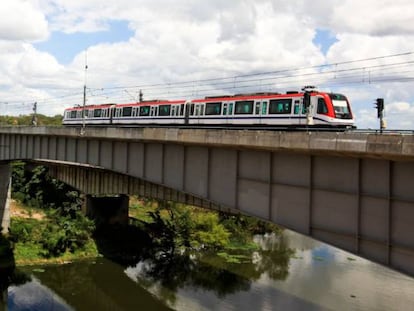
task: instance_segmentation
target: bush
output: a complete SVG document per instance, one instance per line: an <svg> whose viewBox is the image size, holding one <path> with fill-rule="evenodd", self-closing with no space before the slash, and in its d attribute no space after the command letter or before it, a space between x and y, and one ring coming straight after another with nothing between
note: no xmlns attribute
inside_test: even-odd
<svg viewBox="0 0 414 311"><path fill-rule="evenodd" d="M9 231L10 235L10 239L15 242L20 242L24 243L33 240L33 231L36 226L36 222L25 219L24 220L16 218L12 218L10 227Z"/></svg>
<svg viewBox="0 0 414 311"><path fill-rule="evenodd" d="M74 216L69 215L63 216L58 209L54 211L50 212L49 216L51 220L47 225L42 235L40 242L44 251L42 255L46 257L56 257L68 251L73 253L76 249L83 249L91 237L94 230L95 229L94 222L81 214L80 212L76 212Z"/></svg>
<svg viewBox="0 0 414 311"><path fill-rule="evenodd" d="M219 222L219 218L217 213L210 212L198 213L191 218L194 222L194 228L191 234L192 241L192 245L196 248L201 246L208 249L221 249L225 247L229 244L230 232Z"/></svg>

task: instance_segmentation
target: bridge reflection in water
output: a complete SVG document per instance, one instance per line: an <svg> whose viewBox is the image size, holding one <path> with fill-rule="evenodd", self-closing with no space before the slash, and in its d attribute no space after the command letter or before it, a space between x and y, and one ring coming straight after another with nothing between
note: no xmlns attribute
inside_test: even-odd
<svg viewBox="0 0 414 311"><path fill-rule="evenodd" d="M240 264L226 263L213 254L202 256L163 258L154 258L144 257L140 261L122 265L100 258L95 261L83 262L58 266L32 267L22 267L32 278L31 282L9 288L9 311L27 309L42 305L55 310L91 310L91 308L102 310L166 310L170 308L177 310L354 310L409 310L414 303L414 280L399 273L327 245L286 230L282 235L257 236L256 240L262 246L261 250L250 254L249 259Z"/></svg>

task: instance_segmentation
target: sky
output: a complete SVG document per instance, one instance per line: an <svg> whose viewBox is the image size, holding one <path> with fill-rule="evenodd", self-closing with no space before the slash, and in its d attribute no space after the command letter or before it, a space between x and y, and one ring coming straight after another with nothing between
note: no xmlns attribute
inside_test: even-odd
<svg viewBox="0 0 414 311"><path fill-rule="evenodd" d="M410 0L229 0L134 0L15 0L0 2L0 109L4 115L31 114L36 101L38 112L48 115L62 114L65 107L82 105L85 97L87 104L130 102L138 101L140 89L145 99L189 99L215 95L261 92L267 91L280 92L299 90L306 85L315 85L319 90L345 94L351 103L358 128L379 128L379 123L374 105L376 98L384 98L387 129L414 129L414 3Z"/></svg>

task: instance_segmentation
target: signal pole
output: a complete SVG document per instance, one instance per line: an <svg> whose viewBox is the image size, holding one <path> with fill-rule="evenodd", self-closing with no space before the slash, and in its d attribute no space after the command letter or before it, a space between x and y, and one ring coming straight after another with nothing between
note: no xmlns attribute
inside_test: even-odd
<svg viewBox="0 0 414 311"><path fill-rule="evenodd" d="M387 128L386 127L386 123L384 119L384 99L382 98L377 98L376 100L375 107L377 110L377 118L380 119L380 133L383 133L383 129Z"/></svg>
<svg viewBox="0 0 414 311"><path fill-rule="evenodd" d="M85 121L86 115L85 107L86 105L86 89L87 71L88 67L87 62L87 51L85 51L85 69L84 78L83 97L83 101L82 118L82 122L81 135L84 135L85 133L86 119Z"/></svg>

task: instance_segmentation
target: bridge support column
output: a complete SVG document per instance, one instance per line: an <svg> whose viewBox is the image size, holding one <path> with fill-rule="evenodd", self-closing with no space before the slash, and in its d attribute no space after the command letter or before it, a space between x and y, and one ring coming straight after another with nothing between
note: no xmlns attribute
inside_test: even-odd
<svg viewBox="0 0 414 311"><path fill-rule="evenodd" d="M90 195L86 195L83 209L85 214L90 218L96 221L97 226L108 224L114 224L127 225L128 221L129 197L126 195L113 196L109 196L99 197Z"/></svg>
<svg viewBox="0 0 414 311"><path fill-rule="evenodd" d="M11 193L11 187L10 168L9 164L2 164L0 167L0 225L2 229L1 233L5 234L8 233L10 222L10 215L9 208Z"/></svg>

